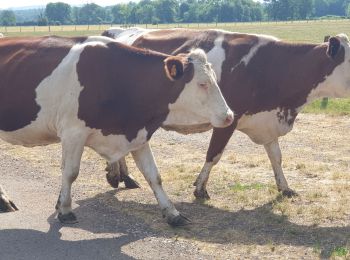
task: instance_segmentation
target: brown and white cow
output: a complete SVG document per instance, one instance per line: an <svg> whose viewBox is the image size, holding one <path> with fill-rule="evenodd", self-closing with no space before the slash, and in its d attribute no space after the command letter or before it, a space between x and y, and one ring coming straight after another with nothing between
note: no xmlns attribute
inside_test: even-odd
<svg viewBox="0 0 350 260"><path fill-rule="evenodd" d="M330 38L327 43L317 44L298 44L281 41L272 36L237 33L218 30L191 30L187 29L149 30L138 28L124 29L112 28L104 32L105 35L131 45L159 51L175 55L180 52L187 52L194 48L200 47L206 51L209 60L212 64L218 78L220 88L229 106L236 114L234 123L225 129L214 128L207 154L205 163L195 183L196 187L194 194L199 198L209 198L206 187L211 169L219 160L228 141L236 129L246 133L256 143L264 146L272 165L278 190L290 197L296 193L289 188L281 166L282 158L278 138L291 131L296 117L304 105L320 97L350 97L350 50L348 37L343 34ZM118 165L111 165L111 172L106 175L111 185L117 186L118 182ZM127 175L125 160L120 160L121 180L127 180L126 186L135 187L135 185ZM187 129L187 133L202 130L193 126ZM186 128L181 130L186 133Z"/></svg>
<svg viewBox="0 0 350 260"><path fill-rule="evenodd" d="M77 221L71 207L71 185L77 177L84 146L88 146L112 163L131 151L140 170L153 190L164 216L170 225L180 225L188 223L188 219L182 216L176 209L162 188L161 181L148 141L156 130L161 126L189 125L199 123L210 123L217 127L225 127L233 122L233 114L227 105L216 82L215 74L207 60L205 53L199 49L193 50L187 54L172 56L122 45L109 38L100 36L87 38L67 38L53 37L31 38L4 38L0 40L0 137L9 143L27 146L45 145L58 142L62 142L62 185L57 207L59 220L64 223L73 223Z"/></svg>

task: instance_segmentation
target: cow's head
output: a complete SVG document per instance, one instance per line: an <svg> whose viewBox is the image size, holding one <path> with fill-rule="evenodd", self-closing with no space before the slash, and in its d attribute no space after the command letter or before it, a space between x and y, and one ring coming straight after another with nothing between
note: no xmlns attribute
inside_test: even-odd
<svg viewBox="0 0 350 260"><path fill-rule="evenodd" d="M211 64L207 62L207 57L203 50L196 49L187 54L180 54L175 57L170 57L165 60L165 70L168 78L174 81L183 78L186 84L180 95L175 102L169 105L170 113L163 125L193 125L197 124L210 123L215 127L226 127L233 122L233 113L226 103L223 97L216 81L216 76L212 68Z"/></svg>
<svg viewBox="0 0 350 260"><path fill-rule="evenodd" d="M330 63L336 66L333 72L326 78L325 82L324 87L331 90L331 96L336 97L346 97L350 96L350 42L348 37L344 34L340 34L329 38L328 42L327 51L327 55L330 59Z"/></svg>

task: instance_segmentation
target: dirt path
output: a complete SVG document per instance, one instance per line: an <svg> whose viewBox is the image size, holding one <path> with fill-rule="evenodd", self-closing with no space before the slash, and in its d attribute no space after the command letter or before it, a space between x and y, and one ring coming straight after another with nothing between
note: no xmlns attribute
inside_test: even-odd
<svg viewBox="0 0 350 260"><path fill-rule="evenodd" d="M286 258L291 259L314 259L334 256L347 257L341 250L350 248L350 177L349 168L350 118L301 115L293 132L282 139L285 172L291 186L299 192L300 196L294 199L281 199L276 191L271 168L262 147L252 144L246 136L237 132L229 144L221 162L213 171L208 188L212 199L205 204L193 201L193 181L202 164L210 132L199 135L182 136L169 132L160 131L154 137L152 145L163 179L163 185L179 210L194 220L191 226L179 229L170 228L162 218L153 195L130 159L130 169L141 184L143 189L113 191L104 180L104 162L91 151L84 152L80 175L73 187L74 211L79 219L79 224L63 227L55 218L53 209L58 196L60 179L60 150L58 145L28 149L0 143L0 181L21 211L13 213L0 214L0 259L186 259Z"/></svg>
<svg viewBox="0 0 350 260"><path fill-rule="evenodd" d="M55 204L59 190L59 178L51 178L44 173L45 168L40 167L36 168L28 167L28 163L22 159L17 160L0 153L0 161L2 162L1 181L5 187L11 187L11 197L21 210L14 213L0 214L0 259L4 260L9 259L85 259L173 259L186 256L195 259L206 258L195 250L192 245L163 237L159 237L145 224L130 216L106 207L100 200L115 200L114 192L105 192L92 198L88 197L84 191L85 187L96 188L89 185L75 185L74 190L76 201L74 205L75 211L80 220L78 224L70 226L62 226L55 218L53 208ZM127 254L134 247L138 248L133 254Z"/></svg>

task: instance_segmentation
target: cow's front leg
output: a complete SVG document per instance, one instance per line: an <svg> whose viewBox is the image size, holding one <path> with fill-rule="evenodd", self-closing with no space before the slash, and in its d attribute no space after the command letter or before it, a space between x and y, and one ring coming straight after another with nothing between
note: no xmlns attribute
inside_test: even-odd
<svg viewBox="0 0 350 260"><path fill-rule="evenodd" d="M154 193L157 200L162 211L163 217L165 217L168 223L173 226L182 226L190 223L190 220L180 214L177 210L164 191L162 187L161 177L160 176L151 150L148 143L146 143L139 150L132 152L133 157L139 169L142 173L149 184Z"/></svg>
<svg viewBox="0 0 350 260"><path fill-rule="evenodd" d="M12 212L18 210L18 209L15 204L11 201L5 191L0 184L0 212Z"/></svg>
<svg viewBox="0 0 350 260"><path fill-rule="evenodd" d="M71 188L72 184L76 179L79 173L80 164L81 158L83 151L86 138L83 134L79 133L70 132L65 134L61 139L62 143L62 164L61 168L62 172L62 183L61 190L56 207L58 211L58 218L62 223L69 224L77 223L77 219L72 210Z"/></svg>
<svg viewBox="0 0 350 260"><path fill-rule="evenodd" d="M281 195L289 197L296 196L297 194L296 192L289 188L288 184L285 178L281 164L282 164L282 156L278 141L278 139L275 140L265 145L264 146L264 147L267 153L271 163L275 177L275 180L279 191L283 193Z"/></svg>
<svg viewBox="0 0 350 260"><path fill-rule="evenodd" d="M209 147L207 153L206 161L203 167L194 184L195 188L194 194L197 199L210 199L206 187L209 177L210 172L214 165L217 164L220 159L224 149L233 133L235 128L235 123L230 126L226 128L214 128Z"/></svg>
<svg viewBox="0 0 350 260"><path fill-rule="evenodd" d="M136 180L129 174L128 168L126 162L125 157L122 157L119 161L112 163L108 163L107 161L107 166L105 170L107 171L106 178L109 184L114 188L118 188L120 182L124 182L126 188L130 189L139 188L140 188L140 186Z"/></svg>

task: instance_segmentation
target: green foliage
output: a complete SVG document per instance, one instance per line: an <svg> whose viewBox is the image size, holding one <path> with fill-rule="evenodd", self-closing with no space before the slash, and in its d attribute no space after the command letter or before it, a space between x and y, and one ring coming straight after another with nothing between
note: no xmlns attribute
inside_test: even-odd
<svg viewBox="0 0 350 260"><path fill-rule="evenodd" d="M313 14L314 4L313 0L264 0L267 4L266 9L267 14L270 20L297 20L310 18Z"/></svg>
<svg viewBox="0 0 350 260"><path fill-rule="evenodd" d="M11 10L5 10L0 13L0 21L1 25L6 26L12 26L16 25L16 20L15 13Z"/></svg>
<svg viewBox="0 0 350 260"><path fill-rule="evenodd" d="M90 4L86 4L82 7L79 9L78 18L75 23L82 24L99 24L103 23L110 22L109 19L108 13L105 8L103 8L96 4L92 3Z"/></svg>
<svg viewBox="0 0 350 260"><path fill-rule="evenodd" d="M21 10L14 10L14 11L16 18L16 24L23 24L30 23L36 21L37 21L38 16L43 13L45 13L45 9L23 9L25 10L19 9Z"/></svg>
<svg viewBox="0 0 350 260"><path fill-rule="evenodd" d="M54 3L48 3L46 6L45 11L46 17L48 20L50 24L67 24L71 23L71 12L72 14L71 6L65 3L61 2L58 2Z"/></svg>
<svg viewBox="0 0 350 260"><path fill-rule="evenodd" d="M38 23L36 23L40 26L45 26L49 24L49 22L47 18L43 13L39 13L38 18Z"/></svg>
<svg viewBox="0 0 350 260"><path fill-rule="evenodd" d="M329 17L350 17L350 0L262 0L216 0L142 0L138 2L132 1L115 5L110 7L102 7L95 4L86 4L81 7L71 7L67 4L60 2L47 4L45 11L46 17L51 24L100 24L104 23L125 24L190 23L221 23L262 21L266 20L281 21L314 19L321 17L329 19ZM15 11L22 24L28 23L29 17L37 22L38 13L37 9L25 11ZM5 24L11 24L10 19L6 19ZM40 20L44 25L45 20L42 16Z"/></svg>

